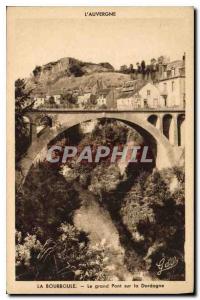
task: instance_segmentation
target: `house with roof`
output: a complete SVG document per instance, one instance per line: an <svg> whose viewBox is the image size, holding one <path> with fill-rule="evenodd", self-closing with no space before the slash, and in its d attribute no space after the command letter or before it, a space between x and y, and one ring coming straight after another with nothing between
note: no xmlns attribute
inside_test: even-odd
<svg viewBox="0 0 200 300"><path fill-rule="evenodd" d="M77 105L78 103L79 107L83 107L89 103L90 101L91 96L91 92L86 92L83 94L78 96L77 101Z"/></svg>
<svg viewBox="0 0 200 300"><path fill-rule="evenodd" d="M35 109L43 105L44 105L45 101L45 97L42 95L35 95L33 99L34 101L33 109L34 107Z"/></svg>
<svg viewBox="0 0 200 300"><path fill-rule="evenodd" d="M164 106L167 107L179 107L184 108L185 106L185 55L184 55L182 60L178 60L167 63L162 65L162 70L159 82L158 82L157 86L164 100Z"/></svg>
<svg viewBox="0 0 200 300"><path fill-rule="evenodd" d="M106 105L107 107L107 97L110 92L110 89L108 88L102 88L102 89L98 91L97 96L97 106L100 107L103 105L105 106Z"/></svg>
<svg viewBox="0 0 200 300"><path fill-rule="evenodd" d="M135 96L134 98L134 94L121 94L117 100L117 109L120 110L133 110L140 107L140 98L139 101L136 101Z"/></svg>
<svg viewBox="0 0 200 300"><path fill-rule="evenodd" d="M137 92L140 99L141 108L156 108L163 107L164 105L164 100L160 93L159 89L153 84L152 83L148 83L145 85Z"/></svg>
<svg viewBox="0 0 200 300"><path fill-rule="evenodd" d="M158 108L163 106L164 104L164 99L160 96L160 92L158 88L153 84L149 82L145 84L144 83L143 87L136 89L131 93L121 93L117 99L117 108L120 110L126 110L131 109L129 110L148 108Z"/></svg>
<svg viewBox="0 0 200 300"><path fill-rule="evenodd" d="M101 107L102 105L106 106L107 104L107 100L105 95L101 94L102 95L99 95L97 99L96 99L98 107Z"/></svg>
<svg viewBox="0 0 200 300"><path fill-rule="evenodd" d="M127 93L134 92L146 84L146 83L147 82L142 79L135 79L137 80L133 80L125 81L123 84L123 88L122 86L121 90L123 93Z"/></svg>
<svg viewBox="0 0 200 300"><path fill-rule="evenodd" d="M60 105L61 103L61 98L62 98L60 94L55 94L57 95L53 95L54 100L57 105Z"/></svg>

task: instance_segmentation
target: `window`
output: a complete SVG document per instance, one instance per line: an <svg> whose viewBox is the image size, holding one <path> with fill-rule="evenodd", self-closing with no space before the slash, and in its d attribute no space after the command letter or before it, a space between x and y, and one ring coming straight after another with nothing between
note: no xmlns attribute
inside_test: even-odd
<svg viewBox="0 0 200 300"><path fill-rule="evenodd" d="M173 93L174 89L175 84L173 80L172 82L172 86L171 84L172 91Z"/></svg>
<svg viewBox="0 0 200 300"><path fill-rule="evenodd" d="M148 106L148 104L147 99L144 99L144 107L147 108Z"/></svg>
<svg viewBox="0 0 200 300"><path fill-rule="evenodd" d="M150 96L151 95L151 91L149 90L147 90L147 96Z"/></svg>

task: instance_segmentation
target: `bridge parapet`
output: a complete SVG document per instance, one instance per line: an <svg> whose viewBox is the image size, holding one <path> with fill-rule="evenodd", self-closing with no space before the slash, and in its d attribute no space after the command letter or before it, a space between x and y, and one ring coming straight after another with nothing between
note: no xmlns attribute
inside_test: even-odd
<svg viewBox="0 0 200 300"><path fill-rule="evenodd" d="M41 112L52 113L79 113L77 112L81 113L108 112L118 112L137 113L167 113L165 112L174 113L174 112L181 113L181 112L184 113L185 111L185 109L177 107L169 108L170 107L167 107L163 108L152 108L136 109L132 110L128 109L129 110L122 109L124 110L114 109L72 109L54 108L46 108L48 109L42 108L40 110L40 108L32 110L33 113Z"/></svg>

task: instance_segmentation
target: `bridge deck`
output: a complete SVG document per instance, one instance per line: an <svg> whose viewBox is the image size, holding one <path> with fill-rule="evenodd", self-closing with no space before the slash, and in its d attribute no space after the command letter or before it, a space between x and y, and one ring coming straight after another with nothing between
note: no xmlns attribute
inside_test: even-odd
<svg viewBox="0 0 200 300"><path fill-rule="evenodd" d="M144 109L126 110L109 109L99 110L90 110L72 109L54 108L49 108L47 109L35 109L31 111L34 113L40 112L53 113L76 113L80 114L91 113L131 113L185 113L185 109L178 108L150 109Z"/></svg>

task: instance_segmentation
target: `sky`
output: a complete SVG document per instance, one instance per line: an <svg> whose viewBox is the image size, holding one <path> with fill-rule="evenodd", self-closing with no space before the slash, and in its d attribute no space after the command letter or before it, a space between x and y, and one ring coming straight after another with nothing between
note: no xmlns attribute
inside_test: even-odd
<svg viewBox="0 0 200 300"><path fill-rule="evenodd" d="M180 59L185 51L188 37L184 19L163 19L159 18L137 19L132 18L102 19L44 19L32 19L18 19L15 28L15 64L16 66L15 77L18 78L28 77L36 65L42 65L59 59L65 57L73 57L85 61L97 63L104 62L108 62L118 69L120 65L133 63L134 67L138 61L145 60L147 64L153 57L157 58L161 55L169 56L171 60Z"/></svg>

